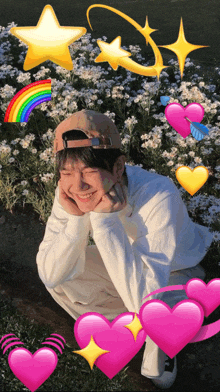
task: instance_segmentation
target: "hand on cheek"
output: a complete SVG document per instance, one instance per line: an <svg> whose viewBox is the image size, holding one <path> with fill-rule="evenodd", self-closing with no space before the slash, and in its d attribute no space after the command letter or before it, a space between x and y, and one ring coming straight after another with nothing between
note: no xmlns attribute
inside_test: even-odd
<svg viewBox="0 0 220 392"><path fill-rule="evenodd" d="M117 183L113 185L109 191L102 198L99 204L95 207L94 212L101 212L105 213L112 212L116 212L121 210L125 207L127 203L125 189L121 183L117 182Z"/></svg>
<svg viewBox="0 0 220 392"><path fill-rule="evenodd" d="M105 194L109 192L110 190L114 185L115 184L113 180L112 179L104 178L103 183L103 187Z"/></svg>
<svg viewBox="0 0 220 392"><path fill-rule="evenodd" d="M62 206L66 212L72 215L75 215L80 216L85 214L78 208L78 207L76 203L68 194L65 190L64 191L65 186L63 181L59 180L58 184L59 188L59 202Z"/></svg>

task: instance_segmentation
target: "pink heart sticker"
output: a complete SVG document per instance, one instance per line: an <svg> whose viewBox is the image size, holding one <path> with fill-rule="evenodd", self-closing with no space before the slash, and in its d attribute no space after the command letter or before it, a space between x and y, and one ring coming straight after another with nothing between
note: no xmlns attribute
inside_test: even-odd
<svg viewBox="0 0 220 392"><path fill-rule="evenodd" d="M184 300L175 305L172 309L165 303L160 300L151 300L142 305L139 315L141 323L145 331L156 344L171 358L172 358L186 346L199 330L202 324L204 317L204 312L202 306L193 300Z"/></svg>
<svg viewBox="0 0 220 392"><path fill-rule="evenodd" d="M213 279L207 284L200 279L191 279L191 280L187 282L185 290L188 297L197 301L201 304L204 310L204 314L207 318L220 304L220 279L215 278L217 279Z"/></svg>
<svg viewBox="0 0 220 392"><path fill-rule="evenodd" d="M181 104L177 103L172 103L165 107L165 115L170 125L184 138L185 138L191 133L190 126L190 122L185 119L185 117L186 117L193 122L201 122L203 118L204 114L204 110L203 106L197 103L192 103L188 105L184 108Z"/></svg>
<svg viewBox="0 0 220 392"><path fill-rule="evenodd" d="M147 335L142 327L135 340L131 331L127 328L125 326L131 323L134 318L134 313L124 313L118 316L111 322L110 322L103 316L98 313L92 312L88 312L78 318L74 326L74 332L76 340L82 350L84 348L89 344L92 335L95 342L101 349L110 351L109 353L105 353L96 359L95 364L110 380L136 355L144 343Z"/></svg>
<svg viewBox="0 0 220 392"><path fill-rule="evenodd" d="M55 352L49 348L44 347L38 350L33 354L28 350L24 348L17 348L10 352L8 359L9 366L16 377L32 392L39 388L49 377L52 374L56 367L58 360L57 356Z"/></svg>

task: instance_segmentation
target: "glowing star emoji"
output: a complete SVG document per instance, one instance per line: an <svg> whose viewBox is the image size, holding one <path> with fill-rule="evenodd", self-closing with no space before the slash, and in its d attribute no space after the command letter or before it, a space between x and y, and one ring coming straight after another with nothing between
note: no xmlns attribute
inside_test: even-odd
<svg viewBox="0 0 220 392"><path fill-rule="evenodd" d="M92 371L95 362L100 355L107 353L111 352L110 351L104 350L99 347L95 342L91 334L91 338L89 343L85 348L80 350L74 351L73 352L82 356L87 360L90 366L90 367Z"/></svg>
<svg viewBox="0 0 220 392"><path fill-rule="evenodd" d="M117 70L118 66L119 65L132 72L145 76L157 76L158 80L162 70L167 67L163 65L163 60L160 52L157 46L149 34L157 30L150 28L148 23L148 19L146 16L146 22L144 27L142 27L136 22L131 18L122 12L112 7L104 5L99 4L95 4L90 6L87 10L87 19L89 24L92 30L91 24L89 18L89 11L95 7L99 7L107 9L115 13L120 16L131 24L143 35L145 39L147 44L149 43L154 53L155 61L155 65L147 67L139 64L128 57L132 54L121 48L121 37L119 36L109 44L103 41L97 40L97 42L102 52L99 55L95 60L95 62L101 62L108 61L114 70Z"/></svg>
<svg viewBox="0 0 220 392"><path fill-rule="evenodd" d="M146 17L146 20L145 27L140 30L140 31L145 38L146 40L146 44L148 44L148 38L152 32L157 31L157 29L154 29L150 28L148 21L148 17Z"/></svg>
<svg viewBox="0 0 220 392"><path fill-rule="evenodd" d="M129 329L134 337L135 342L137 337L137 336L141 329L142 330L143 328L136 313L135 312L134 320L133 318L132 322L126 325L125 324L125 328Z"/></svg>
<svg viewBox="0 0 220 392"><path fill-rule="evenodd" d="M158 46L166 48L172 51L177 55L178 59L181 76L182 77L183 75L185 60L188 54L192 51L201 48L206 47L208 46L196 45L190 44L190 43L186 41L184 31L182 17L181 19L179 33L179 34L178 38L176 42L170 45L160 45Z"/></svg>
<svg viewBox="0 0 220 392"><path fill-rule="evenodd" d="M52 6L46 5L44 8L36 27L15 27L11 28L10 32L29 46L23 67L25 71L33 68L47 60L50 60L59 65L69 70L72 70L73 65L68 46L87 32L86 28L80 27L61 27L58 21Z"/></svg>
<svg viewBox="0 0 220 392"><path fill-rule="evenodd" d="M114 70L117 70L118 66L120 63L120 59L123 57L128 57L132 54L122 49L121 48L121 37L119 36L116 38L109 44L100 40L96 40L102 52L99 55L95 60L95 62L103 62L108 61L111 66Z"/></svg>
<svg viewBox="0 0 220 392"><path fill-rule="evenodd" d="M185 166L180 166L176 171L176 177L181 186L192 196L204 185L208 178L209 174L209 173L208 169L203 166L198 166L192 170L189 167Z"/></svg>

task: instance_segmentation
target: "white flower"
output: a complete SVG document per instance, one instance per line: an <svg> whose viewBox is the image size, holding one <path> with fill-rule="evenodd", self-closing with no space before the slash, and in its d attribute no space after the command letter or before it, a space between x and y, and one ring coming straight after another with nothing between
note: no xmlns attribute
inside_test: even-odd
<svg viewBox="0 0 220 392"><path fill-rule="evenodd" d="M175 169L177 169L182 166L183 166L182 163L179 163L175 165Z"/></svg>
<svg viewBox="0 0 220 392"><path fill-rule="evenodd" d="M22 180L24 181L21 181L21 185L23 186L27 185L28 182L26 180Z"/></svg>
<svg viewBox="0 0 220 392"><path fill-rule="evenodd" d="M28 195L29 192L26 188L22 193L22 195Z"/></svg>
<svg viewBox="0 0 220 392"><path fill-rule="evenodd" d="M186 142L183 140L178 138L176 141L179 146L182 147L186 147Z"/></svg>
<svg viewBox="0 0 220 392"><path fill-rule="evenodd" d="M195 152L194 151L190 151L189 154L189 156L194 157L195 156Z"/></svg>
<svg viewBox="0 0 220 392"><path fill-rule="evenodd" d="M214 85L211 85L207 86L209 91L212 92L214 92L216 88L216 86Z"/></svg>
<svg viewBox="0 0 220 392"><path fill-rule="evenodd" d="M121 141L121 142L123 145L129 143L130 139L130 135L126 134L125 136Z"/></svg>
<svg viewBox="0 0 220 392"><path fill-rule="evenodd" d="M35 140L35 135L31 133L29 134L25 137L25 140L31 141Z"/></svg>
<svg viewBox="0 0 220 392"><path fill-rule="evenodd" d="M40 154L40 159L45 160L43 161L48 162L50 158L52 153L52 149L51 148L47 148L45 151Z"/></svg>
<svg viewBox="0 0 220 392"><path fill-rule="evenodd" d="M197 141L195 141L197 140L191 137L189 137L186 139L186 143L190 146L194 146L192 145L196 144Z"/></svg>
<svg viewBox="0 0 220 392"><path fill-rule="evenodd" d="M0 147L0 152L5 153L7 154L11 152L11 148L9 146L5 145L1 146Z"/></svg>
<svg viewBox="0 0 220 392"><path fill-rule="evenodd" d="M172 160L168 162L167 165L168 166L173 166L174 164L174 160L173 162Z"/></svg>
<svg viewBox="0 0 220 392"><path fill-rule="evenodd" d="M15 156L19 154L19 150L14 150L13 152L13 156L14 154Z"/></svg>
<svg viewBox="0 0 220 392"><path fill-rule="evenodd" d="M126 125L124 126L128 128L136 124L137 122L138 124L138 122L134 116L131 117L130 117L126 120L125 120L124 124Z"/></svg>
<svg viewBox="0 0 220 392"><path fill-rule="evenodd" d="M54 173L45 173L47 174L43 174L43 177L40 173L41 181L46 183L54 177Z"/></svg>
<svg viewBox="0 0 220 392"><path fill-rule="evenodd" d="M203 222L209 224L209 225L212 224L213 220L213 219L210 215L206 215L204 216L203 217Z"/></svg>
<svg viewBox="0 0 220 392"><path fill-rule="evenodd" d="M23 148L26 149L29 147L30 141L26 140L21 140L20 143Z"/></svg>
<svg viewBox="0 0 220 392"><path fill-rule="evenodd" d="M12 157L11 158L10 157L8 161L10 162L8 163L11 163L15 161L15 158Z"/></svg>
<svg viewBox="0 0 220 392"><path fill-rule="evenodd" d="M195 157L194 159L195 163L202 163L202 159L199 157Z"/></svg>
<svg viewBox="0 0 220 392"><path fill-rule="evenodd" d="M115 113L113 112L108 111L104 113L107 117L109 117L114 123L115 121Z"/></svg>
<svg viewBox="0 0 220 392"><path fill-rule="evenodd" d="M21 72L17 78L17 80L20 84L21 83L31 80L30 79L31 74L29 72L25 73L23 73Z"/></svg>
<svg viewBox="0 0 220 392"><path fill-rule="evenodd" d="M163 159L164 158L168 158L169 157L169 153L165 150L162 154Z"/></svg>
<svg viewBox="0 0 220 392"><path fill-rule="evenodd" d="M174 158L176 155L176 153L174 151L170 153L169 156L170 158Z"/></svg>
<svg viewBox="0 0 220 392"><path fill-rule="evenodd" d="M210 206L208 210L211 215L214 215L220 212L220 206Z"/></svg>
<svg viewBox="0 0 220 392"><path fill-rule="evenodd" d="M2 98L10 98L14 96L16 89L17 88L12 88L14 87L8 85L7 83L4 87L0 88L0 94Z"/></svg>
<svg viewBox="0 0 220 392"><path fill-rule="evenodd" d="M30 151L34 154L38 153L37 152L37 148L36 150L35 148Z"/></svg>
<svg viewBox="0 0 220 392"><path fill-rule="evenodd" d="M158 144L158 141L151 141L151 147L155 149L159 147L160 141Z"/></svg>
<svg viewBox="0 0 220 392"><path fill-rule="evenodd" d="M217 242L220 241L220 232L216 231L212 232L213 236L213 240Z"/></svg>

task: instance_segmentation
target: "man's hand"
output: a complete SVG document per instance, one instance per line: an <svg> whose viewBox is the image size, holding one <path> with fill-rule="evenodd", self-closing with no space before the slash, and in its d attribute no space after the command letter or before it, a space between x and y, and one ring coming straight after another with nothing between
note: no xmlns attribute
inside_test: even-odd
<svg viewBox="0 0 220 392"><path fill-rule="evenodd" d="M100 202L95 208L93 211L96 212L106 213L119 211L126 207L127 202L125 188L121 183L117 182L117 183L113 185L109 192L105 194L102 198Z"/></svg>
<svg viewBox="0 0 220 392"><path fill-rule="evenodd" d="M66 194L62 187L62 186L60 179L58 183L59 189L59 202L67 213L74 215L80 216L85 214L78 208L78 207L75 201Z"/></svg>

